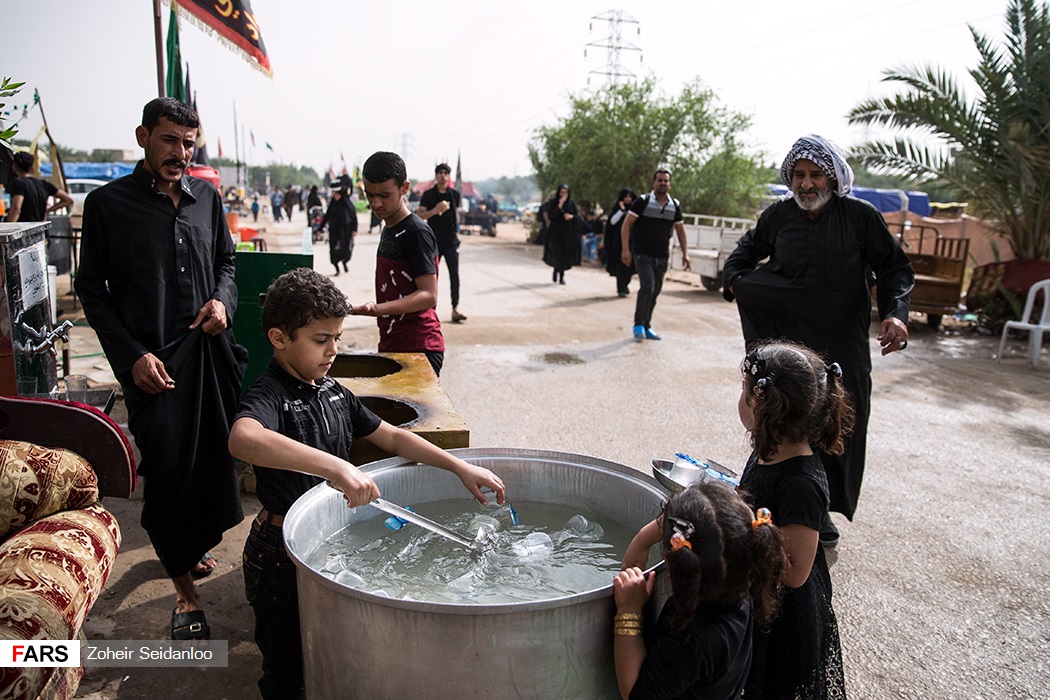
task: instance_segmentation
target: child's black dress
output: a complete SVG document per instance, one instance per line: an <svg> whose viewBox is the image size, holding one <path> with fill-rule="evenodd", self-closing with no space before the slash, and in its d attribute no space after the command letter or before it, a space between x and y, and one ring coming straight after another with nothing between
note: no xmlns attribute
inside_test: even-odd
<svg viewBox="0 0 1050 700"><path fill-rule="evenodd" d="M778 616L766 630L756 624L751 668L744 695L745 700L768 699L840 700L846 697L841 649L836 619L832 606L832 585L823 547L818 543L816 556L808 580L798 589L785 588ZM794 457L772 465L757 464L756 454L752 454L742 475L740 489L755 508L768 507L777 526L798 524L818 531L828 508L829 498L826 476L818 455Z"/></svg>
<svg viewBox="0 0 1050 700"><path fill-rule="evenodd" d="M750 598L737 605L728 606L709 603L699 605L690 623L680 632L673 632L670 622L676 600L672 594L657 620L654 638L647 642L647 655L630 696L631 700L673 699L678 700L739 700L746 679L750 658L753 630Z"/></svg>

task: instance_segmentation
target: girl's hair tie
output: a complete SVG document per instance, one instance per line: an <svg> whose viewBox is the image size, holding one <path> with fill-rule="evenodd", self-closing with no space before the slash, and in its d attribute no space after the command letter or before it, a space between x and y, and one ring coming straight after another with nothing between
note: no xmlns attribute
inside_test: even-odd
<svg viewBox="0 0 1050 700"><path fill-rule="evenodd" d="M766 398L766 391L774 385L774 374L768 374L770 375L759 378L756 382L753 391L758 397L763 399Z"/></svg>
<svg viewBox="0 0 1050 700"><path fill-rule="evenodd" d="M743 366L745 372L755 377L762 377L766 376L766 371L767 363L765 359L758 358L757 351L753 351L744 357Z"/></svg>
<svg viewBox="0 0 1050 700"><path fill-rule="evenodd" d="M842 378L843 374L841 366L836 362L826 366L826 372L829 376L833 376L837 378Z"/></svg>
<svg viewBox="0 0 1050 700"><path fill-rule="evenodd" d="M753 393L760 398L765 398L767 389L773 386L773 381L776 373L768 371L768 366L766 358L759 358L757 351L752 351L746 355L743 361L743 368L744 372L754 378L755 382L753 389Z"/></svg>
<svg viewBox="0 0 1050 700"><path fill-rule="evenodd" d="M672 552L676 552L684 547L692 550L692 546L688 539L686 539L680 532L674 532L670 538L670 544Z"/></svg>
<svg viewBox="0 0 1050 700"><path fill-rule="evenodd" d="M672 552L676 552L683 548L693 549L689 538L694 534L694 527L691 522L678 518L667 518L673 530L669 540Z"/></svg>
<svg viewBox="0 0 1050 700"><path fill-rule="evenodd" d="M752 523L752 528L755 529L764 524L772 525L772 519L770 510L764 507L758 509L756 512L756 517Z"/></svg>

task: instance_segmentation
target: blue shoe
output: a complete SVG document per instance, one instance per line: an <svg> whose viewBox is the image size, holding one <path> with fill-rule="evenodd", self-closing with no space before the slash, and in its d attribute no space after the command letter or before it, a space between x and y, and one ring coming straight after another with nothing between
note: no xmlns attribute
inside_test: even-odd
<svg viewBox="0 0 1050 700"><path fill-rule="evenodd" d="M650 328L644 328L644 338L651 340L661 340L662 338Z"/></svg>
<svg viewBox="0 0 1050 700"><path fill-rule="evenodd" d="M645 340L646 336L646 329L641 325L637 325L633 327L633 336L634 340L639 341Z"/></svg>

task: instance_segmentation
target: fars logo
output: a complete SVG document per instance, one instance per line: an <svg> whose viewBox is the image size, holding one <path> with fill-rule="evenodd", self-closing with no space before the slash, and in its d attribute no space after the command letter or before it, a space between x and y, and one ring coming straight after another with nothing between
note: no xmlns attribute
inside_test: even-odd
<svg viewBox="0 0 1050 700"><path fill-rule="evenodd" d="M0 640L0 667L80 667L80 640Z"/></svg>

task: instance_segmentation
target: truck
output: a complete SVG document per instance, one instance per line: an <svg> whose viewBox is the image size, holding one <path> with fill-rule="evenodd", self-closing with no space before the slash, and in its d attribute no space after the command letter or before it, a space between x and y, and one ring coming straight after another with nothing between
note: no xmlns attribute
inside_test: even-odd
<svg viewBox="0 0 1050 700"><path fill-rule="evenodd" d="M726 260L735 248L740 238L756 224L756 220L740 218L682 213L692 273L699 275L701 285L708 290L717 291L722 286L722 269ZM670 257L670 270L681 270L681 258L677 236L672 236L672 253Z"/></svg>

